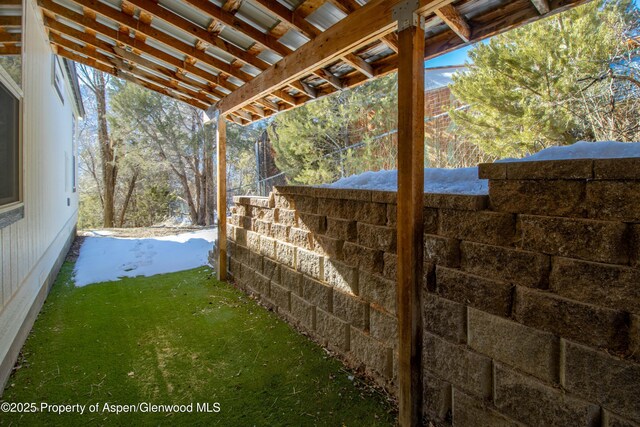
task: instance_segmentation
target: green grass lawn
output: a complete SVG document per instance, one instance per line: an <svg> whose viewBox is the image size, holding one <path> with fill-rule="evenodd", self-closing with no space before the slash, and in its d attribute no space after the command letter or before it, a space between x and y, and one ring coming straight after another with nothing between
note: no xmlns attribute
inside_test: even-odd
<svg viewBox="0 0 640 427"><path fill-rule="evenodd" d="M9 381L1 401L37 403L87 405L84 415L45 413L28 414L0 413L0 425L145 425L304 426L308 425L351 426L393 425L395 418L392 407L384 398L346 371L339 362L327 356L323 350L239 291L212 278L210 269L205 268L144 278L133 278L76 288L72 280L73 263L65 263L25 346L17 369ZM104 404L128 405L141 403L193 405L193 413L117 413L104 411ZM197 412L197 403L206 404L213 410L217 401L220 412ZM88 413L91 404L98 404L100 411Z"/></svg>

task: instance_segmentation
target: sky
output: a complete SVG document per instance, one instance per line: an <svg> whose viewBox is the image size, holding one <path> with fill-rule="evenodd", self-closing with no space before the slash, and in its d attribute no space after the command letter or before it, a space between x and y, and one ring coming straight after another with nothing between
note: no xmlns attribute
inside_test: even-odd
<svg viewBox="0 0 640 427"><path fill-rule="evenodd" d="M424 62L426 68L446 66L453 65L463 65L466 61L470 61L466 53L473 48L473 45L469 45L471 46L464 47Z"/></svg>

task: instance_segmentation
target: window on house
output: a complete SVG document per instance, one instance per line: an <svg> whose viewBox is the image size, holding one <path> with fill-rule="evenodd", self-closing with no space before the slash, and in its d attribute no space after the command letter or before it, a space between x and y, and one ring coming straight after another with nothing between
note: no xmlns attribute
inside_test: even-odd
<svg viewBox="0 0 640 427"><path fill-rule="evenodd" d="M0 207L20 201L20 99L9 89L9 85L0 78Z"/></svg>

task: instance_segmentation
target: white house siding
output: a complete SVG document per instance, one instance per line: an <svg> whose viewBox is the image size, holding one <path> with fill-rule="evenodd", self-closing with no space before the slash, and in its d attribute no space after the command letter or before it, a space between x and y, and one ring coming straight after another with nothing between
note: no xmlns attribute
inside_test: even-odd
<svg viewBox="0 0 640 427"><path fill-rule="evenodd" d="M25 45L23 59L23 184L24 218L0 230L0 391L5 384L18 352L35 319L65 251L68 247L77 222L78 196L73 190L69 174L73 156L72 139L72 122L75 107L71 87L65 76L64 105L61 101L52 83L52 51L46 38L40 15L34 1L25 0L23 38Z"/></svg>

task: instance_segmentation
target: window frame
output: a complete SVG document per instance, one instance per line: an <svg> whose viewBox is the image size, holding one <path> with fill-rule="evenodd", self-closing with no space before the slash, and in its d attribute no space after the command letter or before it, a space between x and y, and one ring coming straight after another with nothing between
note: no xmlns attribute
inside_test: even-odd
<svg viewBox="0 0 640 427"><path fill-rule="evenodd" d="M12 224L17 221L24 218L24 176L25 172L24 167L24 93L22 89L9 75L4 68L0 66L0 84L10 92L18 101L18 142L17 146L18 158L17 162L18 178L18 200L0 206L0 229ZM22 46L21 57L21 67L22 79L24 79L24 46Z"/></svg>

